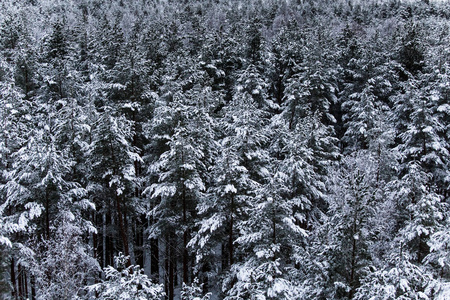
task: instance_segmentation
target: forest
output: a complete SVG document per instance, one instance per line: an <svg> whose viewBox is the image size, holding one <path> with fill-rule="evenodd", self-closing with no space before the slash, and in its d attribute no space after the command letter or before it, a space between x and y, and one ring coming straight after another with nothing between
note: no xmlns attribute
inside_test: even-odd
<svg viewBox="0 0 450 300"><path fill-rule="evenodd" d="M450 1L430 0L0 0L0 298L11 300L93 299L242 300L363 300L450 299Z"/></svg>

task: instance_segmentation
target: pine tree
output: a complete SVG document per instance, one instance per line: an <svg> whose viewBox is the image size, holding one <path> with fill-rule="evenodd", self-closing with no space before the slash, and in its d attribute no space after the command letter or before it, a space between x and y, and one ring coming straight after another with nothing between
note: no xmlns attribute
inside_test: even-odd
<svg viewBox="0 0 450 300"><path fill-rule="evenodd" d="M351 299L364 278L364 268L368 266L371 258L368 249L371 237L370 221L375 215L375 209L379 206L381 201L377 197L377 191L375 165L374 159L370 155L360 152L355 155L343 158L339 166L330 175L328 185L329 189L327 219L320 230L324 230L325 250L317 252L325 256L322 258L328 276L321 293L322 297L331 297L337 299Z"/></svg>
<svg viewBox="0 0 450 300"><path fill-rule="evenodd" d="M288 84L287 80L293 75L295 74L296 65L300 65L304 57L304 37L301 31L297 29L298 24L292 16L289 16L289 11L285 12L288 16L281 15L280 17L283 21L277 35L272 39L268 55L269 56L268 60L264 66L270 80L269 94L273 96L277 105L282 105L284 100L285 90ZM287 20L282 19L287 17Z"/></svg>
<svg viewBox="0 0 450 300"><path fill-rule="evenodd" d="M84 299L100 299L104 300L121 299L144 299L159 300L164 296L163 287L154 283L145 275L140 267L135 265L128 265L129 258L120 253L115 259L115 265L104 268L106 280L102 282L87 287L88 293Z"/></svg>
<svg viewBox="0 0 450 300"><path fill-rule="evenodd" d="M400 228L398 235L402 240L405 253L409 252L411 262L422 263L424 258L429 252L428 240L433 233L439 231L443 225L444 217L443 213L445 205L442 202L442 197L434 191L433 187L430 183L432 176L421 167L420 163L416 161L412 161L407 166L407 172L399 181L395 182L396 186L396 190L393 195L397 201L398 225Z"/></svg>
<svg viewBox="0 0 450 300"><path fill-rule="evenodd" d="M449 157L447 143L444 136L445 128L445 120L439 118L437 111L439 107L439 93L428 80L412 80L406 82L407 93L398 95L394 100L395 108L392 117L396 127L400 141L397 147L398 151L403 155L403 162L406 172L408 163L415 161L419 162L422 168L428 173L433 175L434 184L439 184L445 181L445 169Z"/></svg>
<svg viewBox="0 0 450 300"><path fill-rule="evenodd" d="M131 140L133 136L133 124L123 116L119 115L113 107L104 106L98 115L92 130L91 142L88 147L87 159L92 169L90 178L90 182L97 183L98 187L92 186L92 192L97 192L101 191L104 197L97 197L101 204L113 211L118 221L118 230L121 242L121 248L127 256L130 254L129 245L127 210L127 206L130 205L128 195L133 193L134 189L137 184L134 166L135 161L142 161L139 153L139 149L131 145Z"/></svg>
<svg viewBox="0 0 450 300"><path fill-rule="evenodd" d="M236 264L241 256L235 247L236 240L239 236L239 225L247 216L246 207L250 205L256 195L256 191L266 172L265 166L268 157L263 145L268 141L263 125L259 123L264 113L252 97L247 91L238 88L233 99L224 109L224 116L223 123L219 124L224 136L218 150L219 156L212 171L214 180L211 187L208 191L209 195L199 204L199 211L204 217L198 233L191 243L199 248L199 259L204 255L218 246L222 246L222 266L215 266L225 271Z"/></svg>
<svg viewBox="0 0 450 300"><path fill-rule="evenodd" d="M327 76L322 72L324 71L319 63L312 68L307 67L303 70L301 69L290 79L289 79L286 87L284 105L284 113L289 120L290 128L294 128L298 121L300 119L307 116L309 112L318 113L321 117L321 123L328 125L335 123L336 121L330 110L331 104L336 101L335 88L333 84Z"/></svg>
<svg viewBox="0 0 450 300"><path fill-rule="evenodd" d="M421 39L420 24L415 23L412 21L405 25L405 36L402 37L402 39L398 55L399 60L408 72L415 73L422 70L424 63L424 46Z"/></svg>
<svg viewBox="0 0 450 300"><path fill-rule="evenodd" d="M96 233L95 227L88 221L84 220L82 213L87 210L92 210L94 207L93 203L82 197L86 196L87 192L79 188L64 196L58 203L59 211L53 223L52 235L50 239L41 242L37 241L37 248L33 257L28 257L24 259L36 279L37 299L54 299L58 298L67 299L71 299L83 294L83 290L86 282L94 280L100 270L98 263L91 254L91 250L83 240L87 233Z"/></svg>
<svg viewBox="0 0 450 300"><path fill-rule="evenodd" d="M182 289L180 293L180 296L182 300L209 300L211 295L211 293L207 293L207 294L203 296L202 285L200 285L197 278L195 278L190 286L189 284L189 286L183 283L183 285Z"/></svg>
<svg viewBox="0 0 450 300"><path fill-rule="evenodd" d="M445 207L441 202L440 196L431 190L429 184L431 176L424 171L418 162L414 161L408 164L408 173L400 180L390 182L393 186L392 202L397 206L391 218L397 222L393 224L396 231L390 248L385 255L384 264L369 270L356 295L356 299L366 299L367 295L384 294L395 299L423 298L435 295L440 286L433 276L433 270L424 265L425 259L430 252L429 246L433 245L429 238L434 234L439 235L445 223L444 215Z"/></svg>
<svg viewBox="0 0 450 300"><path fill-rule="evenodd" d="M361 93L357 93L350 95L350 100L343 104L343 109L347 108L349 112L346 117L351 123L349 124L345 134L344 139L352 149L367 149L369 141L372 137L369 137L370 133L376 126L377 121L376 118L381 115L375 106L377 105L375 96L373 93L373 87L368 83Z"/></svg>
<svg viewBox="0 0 450 300"><path fill-rule="evenodd" d="M309 204L301 200L296 201L288 198L289 190L289 175L276 170L274 174L269 172L267 181L258 191L253 203L245 208L248 218L239 224L240 235L236 240L238 247L245 250L247 258L244 262L236 264L232 267L232 272L236 273L237 281L227 293L226 299L241 299L245 298L256 299L264 297L268 299L290 299L296 282L292 280L294 271L294 259L297 255L302 241L307 235L306 231L298 225L306 218L298 210L301 206Z"/></svg>
<svg viewBox="0 0 450 300"><path fill-rule="evenodd" d="M208 157L211 151L213 136L212 127L212 120L209 116L207 110L198 102L206 95L193 92L191 93L176 92L167 99L162 98L155 109L155 114L150 127L153 134L155 157L149 168L150 175L157 178L156 182L150 185L145 191L154 202L150 215L155 222L150 229L150 236L160 238L165 237L166 257L169 275L169 288L168 295L172 300L173 294L173 274L177 261L176 257L181 255L183 272L182 277L185 283L190 282L191 260L187 246L195 224L197 204L203 196L208 179L207 175ZM163 151L158 155L156 151L162 150L155 147L162 147Z"/></svg>

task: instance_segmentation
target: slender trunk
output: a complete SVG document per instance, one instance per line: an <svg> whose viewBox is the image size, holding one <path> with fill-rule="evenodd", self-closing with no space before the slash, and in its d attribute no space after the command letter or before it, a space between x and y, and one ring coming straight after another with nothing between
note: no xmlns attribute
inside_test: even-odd
<svg viewBox="0 0 450 300"><path fill-rule="evenodd" d="M276 225L275 216L272 220L272 227L273 233L272 237L273 241L273 244L276 244Z"/></svg>
<svg viewBox="0 0 450 300"><path fill-rule="evenodd" d="M98 235L97 233L93 233L92 236L92 240L93 254L93 258L97 260L97 253ZM92 222L97 228L96 220L96 216L95 212L92 212Z"/></svg>
<svg viewBox="0 0 450 300"><path fill-rule="evenodd" d="M135 261L134 252L133 237L132 230L129 225L128 221L127 210L125 205L122 210L123 212L123 217L124 227L126 235L127 246L130 258L130 263L134 265L136 264ZM132 242L130 243L129 244L130 238Z"/></svg>
<svg viewBox="0 0 450 300"><path fill-rule="evenodd" d="M167 299L169 300L173 300L174 298L174 284L175 286L174 261L175 257L173 241L174 241L174 235L171 233L169 233L167 238L166 247L166 260L165 264L166 268L166 291Z"/></svg>
<svg viewBox="0 0 450 300"><path fill-rule="evenodd" d="M289 122L289 130L292 130L294 126L295 114L295 105L291 105L291 114Z"/></svg>
<svg viewBox="0 0 450 300"><path fill-rule="evenodd" d="M25 72L24 76L25 82L25 99L28 100L29 98L29 82L28 69L25 65Z"/></svg>
<svg viewBox="0 0 450 300"><path fill-rule="evenodd" d="M233 250L234 252L233 245L233 229L234 223L233 225L234 219L233 220L234 210L234 196L231 196L231 206L230 223L229 238L228 247L229 255L230 267L232 266L234 262L234 259L233 254L234 256Z"/></svg>
<svg viewBox="0 0 450 300"><path fill-rule="evenodd" d="M107 253L106 229L106 212L103 212L102 215L102 261L102 268L106 267L107 263L107 257L106 255Z"/></svg>
<svg viewBox="0 0 450 300"><path fill-rule="evenodd" d="M137 264L141 266L145 269L144 254L145 245L144 241L144 237L145 217L141 215L135 218L134 222L134 226L135 244L134 250L136 263Z"/></svg>
<svg viewBox="0 0 450 300"><path fill-rule="evenodd" d="M127 229L125 226L126 219L125 221L124 218L122 211L122 208L120 198L116 193L115 197L116 203L117 216L118 214L119 228L120 234L122 241L124 253L125 256L129 256L129 249L127 233ZM131 265L130 259L128 259L127 262L127 266Z"/></svg>
<svg viewBox="0 0 450 300"><path fill-rule="evenodd" d="M8 151L5 151L5 167L8 171L9 167L9 156ZM5 149L8 149L8 141L6 131L4 134L4 141ZM7 124L6 121L6 119L8 118L4 117L4 128L9 128L5 125Z"/></svg>
<svg viewBox="0 0 450 300"><path fill-rule="evenodd" d="M423 128L421 133L422 137L422 142L423 152L423 156L426 156L427 154L426 137L425 133L424 135L424 130ZM422 100L422 109L424 113L426 110L426 101L424 100Z"/></svg>
<svg viewBox="0 0 450 300"><path fill-rule="evenodd" d="M183 279L182 279L184 283L188 283L188 253L187 249L188 237L187 211L187 206L186 191L185 184L184 179L185 181L186 176L184 168L182 168L182 176L183 180L182 185L183 185L181 197L182 203L182 220L184 228L183 237L183 256L182 263L183 275ZM181 151L181 162L183 166L184 164L184 151Z"/></svg>
<svg viewBox="0 0 450 300"><path fill-rule="evenodd" d="M18 264L18 275L17 273L18 281L18 297L19 299L23 299L24 294L23 289L23 278L22 269L20 264Z"/></svg>
<svg viewBox="0 0 450 300"><path fill-rule="evenodd" d="M154 238L150 240L150 253L151 257L150 264L151 264L150 269L152 277L158 282L159 272L159 246L158 239Z"/></svg>
<svg viewBox="0 0 450 300"><path fill-rule="evenodd" d="M144 258L143 251L137 249L143 249L144 244L143 235L143 231L141 235L141 230L145 226L138 226L146 223L142 222L141 224L141 217L137 216L135 223L136 224L135 229L135 236L137 241L136 246L138 247L134 247L131 251L136 262L136 255L137 259L139 265L144 266ZM132 111L133 131L132 146L138 149L137 120L136 115L136 111L134 110ZM133 164L135 173L135 178L138 179L141 175L141 168L139 160L135 160ZM134 101L137 101L138 99L135 94L135 90L134 75L132 77L132 97ZM136 198L140 198L141 192L137 183L134 189L134 195Z"/></svg>
<svg viewBox="0 0 450 300"><path fill-rule="evenodd" d="M353 295L354 291L354 284L356 267L356 263L357 245L355 236L357 233L357 223L358 213L356 209L355 208L355 213L353 222L352 235L353 233L352 240L352 247L351 262L350 283L351 289L349 292L349 298L351 299Z"/></svg>
<svg viewBox="0 0 450 300"><path fill-rule="evenodd" d="M377 188L379 185L380 180L381 166L381 146L382 145L378 144L377 157L378 155L378 161L377 174L376 178Z"/></svg>
<svg viewBox="0 0 450 300"><path fill-rule="evenodd" d="M285 69L283 65L280 64L282 63L278 63L278 74L276 81L276 91L277 89L276 96L277 102L280 107L283 101L283 95L284 91L283 82L283 76L280 74L283 74Z"/></svg>
<svg viewBox="0 0 450 300"><path fill-rule="evenodd" d="M356 240L357 239L353 238L352 247L351 267L350 281L351 289L349 293L349 298L351 299L353 295L354 291L354 283L355 271L356 265L355 267L356 259Z"/></svg>
<svg viewBox="0 0 450 300"><path fill-rule="evenodd" d="M26 272L22 272L24 273L24 283L25 295L25 299L29 299L28 296L28 281L27 274Z"/></svg>
<svg viewBox="0 0 450 300"><path fill-rule="evenodd" d="M133 109L132 115L133 127L134 135L133 133L132 145L133 147L138 148L138 143L137 136L136 131L137 133L136 123L137 125L136 117L136 113ZM139 178L141 169L140 162L137 160L135 160L134 163L134 169L136 178ZM138 185L136 185L135 188L135 197L139 197L140 195L140 193Z"/></svg>
<svg viewBox="0 0 450 300"><path fill-rule="evenodd" d="M48 189L47 187L45 194L45 202L46 220L46 233L47 239L50 239L50 224L49 217L50 219L49 206L50 206L49 193Z"/></svg>
<svg viewBox="0 0 450 300"><path fill-rule="evenodd" d="M173 300L174 298L174 285L175 278L174 269L174 255L173 251L172 246L170 246L169 253L169 289L168 287L169 300Z"/></svg>
<svg viewBox="0 0 450 300"><path fill-rule="evenodd" d="M35 284L35 280L33 274L30 279L31 291L31 300L36 300L36 295Z"/></svg>
<svg viewBox="0 0 450 300"><path fill-rule="evenodd" d="M188 266L188 257L189 257L187 248L188 238L188 234L187 230L186 230L183 235L183 281L184 283L188 283L188 277L189 273Z"/></svg>
<svg viewBox="0 0 450 300"><path fill-rule="evenodd" d="M275 214L272 220L272 225L273 235L272 237L273 241L273 245L277 244L276 243L276 227ZM272 261L276 261L276 255L273 255L272 257Z"/></svg>
<svg viewBox="0 0 450 300"><path fill-rule="evenodd" d="M60 76L58 82L58 86L59 96L60 98L58 99L62 99L65 98L63 94L63 91L62 84L63 86L62 77L66 75L64 74L60 74L63 72L60 68L59 72L60 71L58 75Z"/></svg>
<svg viewBox="0 0 450 300"><path fill-rule="evenodd" d="M222 270L226 270L228 268L228 264L229 258L227 248L228 247L227 243L222 243L221 246L221 252L222 266Z"/></svg>
<svg viewBox="0 0 450 300"><path fill-rule="evenodd" d="M184 226L186 226L185 230L183 234L183 281L184 283L188 283L188 252L187 248L188 238L187 214L187 210L186 195L184 187L182 192L183 212L183 222Z"/></svg>
<svg viewBox="0 0 450 300"><path fill-rule="evenodd" d="M150 269L151 275L155 278L157 282L159 282L160 266L159 253L160 249L159 245L158 238L151 238L150 241L150 256L151 254L150 263ZM151 216L148 221L148 226L150 227L154 224L154 220ZM154 207L154 205L153 201L152 201L150 209L152 211Z"/></svg>
<svg viewBox="0 0 450 300"><path fill-rule="evenodd" d="M18 299L17 292L16 276L15 273L15 262L14 257L11 257L11 264L10 273L11 281L13 288L12 293L12 297L17 300Z"/></svg>
<svg viewBox="0 0 450 300"><path fill-rule="evenodd" d="M422 236L419 236L418 238L419 240L417 256L417 261L418 263L422 263L422 262L426 256L430 253L430 248L426 241L426 238Z"/></svg>
<svg viewBox="0 0 450 300"><path fill-rule="evenodd" d="M276 244L276 214L275 203L274 201L272 208L272 232L273 230L272 236L273 244ZM274 258L275 260L275 257Z"/></svg>
<svg viewBox="0 0 450 300"><path fill-rule="evenodd" d="M164 270L164 283L166 299L169 299L169 262L170 258L169 247L170 238L168 237L166 238L165 249Z"/></svg>
<svg viewBox="0 0 450 300"><path fill-rule="evenodd" d="M108 245L109 253L109 265L113 266L114 264L114 255L117 249L116 238L111 235L108 236L109 246ZM110 223L110 227L115 229L116 223L116 221L113 215L113 212L111 211L109 216L110 220L109 225Z"/></svg>
<svg viewBox="0 0 450 300"><path fill-rule="evenodd" d="M129 257L130 252L129 251L128 236L127 232L128 228L127 224L126 215L123 215L122 211L121 198L117 193L115 190L114 195L115 193L116 210L118 217L120 234L123 246L124 255ZM117 175L115 154L113 145L112 144L110 140L110 145L111 155L113 166L113 175ZM129 258L126 265L130 267L131 263L130 258Z"/></svg>

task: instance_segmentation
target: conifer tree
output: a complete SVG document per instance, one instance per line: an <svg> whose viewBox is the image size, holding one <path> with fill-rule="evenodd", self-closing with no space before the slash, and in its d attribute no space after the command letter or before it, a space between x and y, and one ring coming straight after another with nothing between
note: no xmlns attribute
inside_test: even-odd
<svg viewBox="0 0 450 300"><path fill-rule="evenodd" d="M351 299L355 294L357 288L361 285L361 281L364 276L364 268L368 266L371 258L368 249L370 242L370 221L375 215L375 208L380 206L381 199L377 198L376 174L374 161L370 154L366 156L360 151L357 155L343 158L339 168L335 169L330 175L328 184L329 190L328 202L329 208L327 213L328 217L320 230L324 230L325 248L323 252L328 275L321 293L323 297L331 297L337 299Z"/></svg>
<svg viewBox="0 0 450 300"><path fill-rule="evenodd" d="M133 125L131 121L126 120L124 116L118 115L116 110L112 107L104 106L103 111L98 114L95 125L92 131L91 143L88 147L88 160L92 169L92 172L90 180L99 186L94 191L103 193L103 197L99 197L100 202L113 211L118 221L118 230L121 242L121 248L128 257L129 253L129 245L127 209L127 205L130 205L128 195L133 192L136 185L136 176L134 166L135 161L140 161L142 160L139 154L139 149L131 145L131 139L133 135Z"/></svg>
<svg viewBox="0 0 450 300"><path fill-rule="evenodd" d="M151 136L153 140L154 159L149 166L149 173L156 178L156 182L152 183L145 191L151 198L153 208L149 213L154 222L150 228L150 236L163 239L165 244L166 274L168 281L168 298L173 299L174 275L178 257L182 257L183 282L188 284L191 280L192 260L187 246L195 225L197 204L203 196L208 182L208 167L213 144L212 120L208 111L207 92L197 90L198 84L198 78L188 78L188 80L193 80L194 88L185 92L180 91L170 92L160 99L155 108L154 117L149 127Z"/></svg>

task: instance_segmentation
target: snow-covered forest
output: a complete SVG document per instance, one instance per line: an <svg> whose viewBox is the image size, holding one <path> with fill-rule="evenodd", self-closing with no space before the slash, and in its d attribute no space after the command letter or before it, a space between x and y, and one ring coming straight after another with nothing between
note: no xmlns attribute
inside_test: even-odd
<svg viewBox="0 0 450 300"><path fill-rule="evenodd" d="M0 0L0 298L16 300L86 299L224 299L228 300L337 299L347 300L450 299L450 290L450 1L350 0Z"/></svg>

